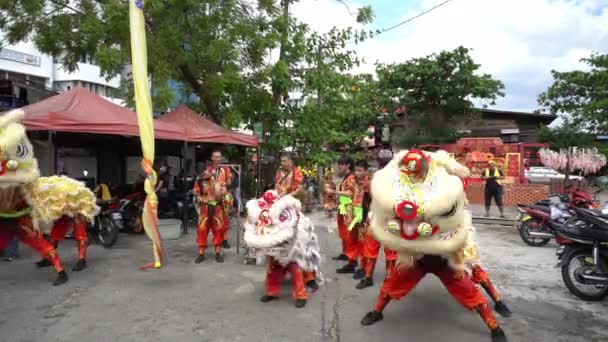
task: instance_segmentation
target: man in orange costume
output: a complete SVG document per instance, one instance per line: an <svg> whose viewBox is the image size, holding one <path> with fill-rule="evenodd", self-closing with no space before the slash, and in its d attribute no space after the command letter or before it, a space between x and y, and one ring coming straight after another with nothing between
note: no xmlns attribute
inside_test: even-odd
<svg viewBox="0 0 608 342"><path fill-rule="evenodd" d="M338 173L342 175L343 179L336 193L339 199L339 206L337 220L339 235L342 241L342 254L334 258L334 260L346 260L349 262L344 266L336 270L337 273L354 273L357 264L358 250L358 244L357 239L353 237L356 232L349 231L349 227L354 218L353 205L353 199L355 194L356 182L356 178L354 174L354 161L349 155L343 155L338 161Z"/></svg>
<svg viewBox="0 0 608 342"><path fill-rule="evenodd" d="M288 195L296 197L302 190L302 185L304 180L304 176L299 168L295 166L292 156L288 153L283 153L280 158L280 166L275 175L275 190L278 194L279 198ZM314 290L318 290L319 286L316 281L316 276L315 272L311 272L303 271L304 284Z"/></svg>
<svg viewBox="0 0 608 342"><path fill-rule="evenodd" d="M72 230L74 240L77 242L78 256L78 260L76 264L72 269L72 271L81 271L87 267L86 259L86 255L88 243L87 226L87 220L81 217L77 217L73 219L68 217L63 217L54 223L50 233L51 241L55 249L58 249L59 241L63 241L68 231ZM48 259L43 259L36 263L39 268L51 266L52 262Z"/></svg>
<svg viewBox="0 0 608 342"><path fill-rule="evenodd" d="M227 180L229 175L225 168L221 167L222 153L218 150L213 150L211 157L212 165L207 167L194 185L194 191L197 196L200 206L200 214L196 240L199 247L199 254L194 263L201 263L205 258L205 253L209 231L213 234L213 243L216 253L215 258L217 262L225 262L220 250L225 237L225 213L222 203L222 199L225 195L227 191Z"/></svg>
<svg viewBox="0 0 608 342"><path fill-rule="evenodd" d="M355 207L361 204L363 215L363 222L357 225L359 236L360 269L355 272L353 279L362 279L356 286L357 289L362 289L368 287L373 286L373 274L379 253L380 247L380 243L374 239L368 227L367 217L371 201L370 186L371 179L368 172L369 166L366 161L362 160L356 163L355 168L355 175L357 179L357 185L353 203ZM384 252L386 261L386 277L388 277L394 266L398 256L396 252L384 248Z"/></svg>

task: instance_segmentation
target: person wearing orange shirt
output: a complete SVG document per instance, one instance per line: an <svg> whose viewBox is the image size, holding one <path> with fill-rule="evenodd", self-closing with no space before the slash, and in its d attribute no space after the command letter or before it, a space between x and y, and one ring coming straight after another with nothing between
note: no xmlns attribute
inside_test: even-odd
<svg viewBox="0 0 608 342"><path fill-rule="evenodd" d="M296 197L301 192L304 179L304 177L300 169L294 165L292 156L288 153L283 153L280 158L280 166L275 175L275 190L278 194L279 198L288 195ZM319 287L316 281L316 276L315 272L309 272L303 271L304 282L306 286L316 291Z"/></svg>
<svg viewBox="0 0 608 342"><path fill-rule="evenodd" d="M358 161L355 167L355 174L357 178L357 190L354 203L361 203L362 210L363 214L362 218L363 222L358 225L359 232L360 258L359 270L356 271L353 277L355 279L361 279L355 288L360 289L373 286L373 274L380 248L380 243L374 239L368 227L367 217L371 201L370 186L371 178L368 171L368 165L366 161ZM384 251L386 262L386 276L390 275L398 256L396 252L390 250L385 247ZM360 195L363 199L357 199Z"/></svg>
<svg viewBox="0 0 608 342"><path fill-rule="evenodd" d="M222 153L218 150L213 150L211 157L212 165L207 167L195 183L193 191L197 196L200 207L200 214L196 240L199 247L199 254L194 263L201 263L205 258L205 253L209 231L213 234L213 243L216 255L215 258L217 262L224 262L224 258L221 252L222 244L225 238L225 217L226 213L222 204L222 200L227 193L228 175L226 168L220 167L222 157Z"/></svg>
<svg viewBox="0 0 608 342"><path fill-rule="evenodd" d="M342 252L339 256L332 258L335 260L346 260L349 262L343 267L335 271L338 273L355 273L356 260L350 260L348 256L349 248L354 247L348 244L351 240L350 237L349 226L353 219L353 197L355 193L356 180L354 173L354 161L349 155L343 155L338 161L338 172L343 178L337 191L329 190L328 193L335 193L338 197L339 204L337 220L339 235L342 241ZM353 250L350 255L357 255Z"/></svg>

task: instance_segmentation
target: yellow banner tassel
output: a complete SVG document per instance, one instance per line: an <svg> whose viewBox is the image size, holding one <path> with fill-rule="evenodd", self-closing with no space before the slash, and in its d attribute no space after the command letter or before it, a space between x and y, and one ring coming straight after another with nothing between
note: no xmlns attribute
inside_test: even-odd
<svg viewBox="0 0 608 342"><path fill-rule="evenodd" d="M135 101L143 155L142 168L146 175L145 186L146 197L142 217L143 226L146 233L153 243L154 263L143 265L142 269L153 268L160 268L163 260L163 251L162 242L157 224L158 220L157 215L158 199L155 192L157 181L157 176L153 168L155 153L154 129L151 97L149 87L147 67L147 51L143 9L144 5L144 0L130 0L129 8L131 43L132 67L135 95Z"/></svg>

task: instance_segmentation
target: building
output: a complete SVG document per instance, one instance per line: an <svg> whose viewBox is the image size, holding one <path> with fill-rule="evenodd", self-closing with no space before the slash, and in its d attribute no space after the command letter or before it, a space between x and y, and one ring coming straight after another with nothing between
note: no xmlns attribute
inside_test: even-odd
<svg viewBox="0 0 608 342"><path fill-rule="evenodd" d="M0 48L0 111L19 107L36 102L60 92L69 90L77 85L88 89L98 95L118 104L123 104L117 93L120 86L120 76L107 79L101 76L101 71L90 56L82 56L78 69L73 72L69 72L62 67L61 58L54 58L39 51L31 41L18 43L14 45L6 45ZM4 36L0 31L0 41Z"/></svg>
<svg viewBox="0 0 608 342"><path fill-rule="evenodd" d="M549 125L558 117L554 115L491 109L479 109L480 116L469 122L457 122L456 127L459 131L473 137L493 137L500 138L505 143L538 143L538 130L543 125ZM396 132L401 128L407 127L407 113L404 112L400 117L400 119L394 128Z"/></svg>

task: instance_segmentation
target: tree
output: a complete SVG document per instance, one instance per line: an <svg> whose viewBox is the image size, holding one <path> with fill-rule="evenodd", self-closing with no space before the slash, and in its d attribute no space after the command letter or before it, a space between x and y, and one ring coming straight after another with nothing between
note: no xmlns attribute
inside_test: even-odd
<svg viewBox="0 0 608 342"><path fill-rule="evenodd" d="M480 65L475 63L469 54L470 50L462 46L450 51L445 51L420 58L415 58L401 64L377 65L377 71L379 82L379 95L378 104L391 112L401 106L407 106L408 124L402 143L407 145L418 143L443 142L441 138L456 136L455 120L470 120L477 112L474 105L473 100L482 100L494 105L497 98L505 95L502 91L504 87L503 83L494 79L488 74L478 74Z"/></svg>
<svg viewBox="0 0 608 342"><path fill-rule="evenodd" d="M539 105L556 115L569 115L576 124L597 132L608 132L608 54L591 54L590 57L581 59L581 61L589 66L589 70L585 71L580 70L567 72L559 72L552 69L553 83L545 92L540 94L538 98Z"/></svg>
<svg viewBox="0 0 608 342"><path fill-rule="evenodd" d="M557 151L571 147L578 147L582 148L592 146L595 140L595 134L585 133L580 124L575 124L569 117L562 117L563 121L560 126L553 128L542 126L538 132L539 142L549 143L552 149Z"/></svg>
<svg viewBox="0 0 608 342"><path fill-rule="evenodd" d="M244 0L147 0L145 4L149 70L152 75L156 106L164 110L172 99L168 81L176 80L182 83L188 92L197 95L199 109L207 114L213 121L221 122L224 114L234 111L233 102L238 101L239 90L254 77L256 71L266 66L265 59L269 50L275 47L278 39L276 27L279 11L274 0L260 0L256 3ZM130 63L130 43L128 27L128 2L120 0L97 1L93 0L83 0L75 2L61 1L0 0L0 29L6 32L6 39L10 44L31 39L39 50L60 59L66 69L70 71L75 70L81 57L87 55L92 57L100 67L104 76L111 77L121 73L124 67Z"/></svg>

